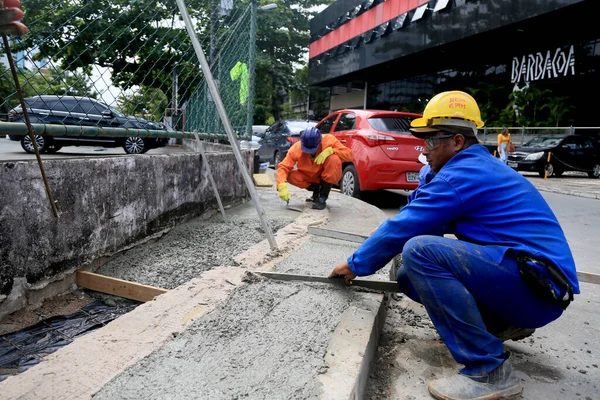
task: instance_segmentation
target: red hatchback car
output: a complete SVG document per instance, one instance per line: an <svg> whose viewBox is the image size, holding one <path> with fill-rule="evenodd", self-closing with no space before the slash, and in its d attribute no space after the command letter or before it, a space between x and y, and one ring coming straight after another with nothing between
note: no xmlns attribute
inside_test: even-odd
<svg viewBox="0 0 600 400"><path fill-rule="evenodd" d="M330 133L336 136L343 144L352 149L354 162L344 164L340 186L343 193L353 197L360 197L361 192L382 189L404 189L409 190L416 189L419 179L419 170L423 165L418 161L418 157L424 149L424 141L413 136L409 132L410 124L413 119L420 118L421 114L375 110L346 109L333 112L318 123L316 127L320 129L323 134Z"/></svg>

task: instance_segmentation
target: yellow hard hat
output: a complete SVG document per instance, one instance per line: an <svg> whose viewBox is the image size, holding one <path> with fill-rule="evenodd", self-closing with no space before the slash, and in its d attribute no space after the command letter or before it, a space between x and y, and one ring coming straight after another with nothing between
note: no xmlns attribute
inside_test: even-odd
<svg viewBox="0 0 600 400"><path fill-rule="evenodd" d="M475 136L477 129L484 126L481 116L480 110L474 98L467 93L460 91L450 91L440 93L433 97L428 103L423 113L423 117L416 119L411 122L411 131L413 135L421 138L425 137L429 133L437 131L445 127L451 129L452 127L465 128L472 128Z"/></svg>

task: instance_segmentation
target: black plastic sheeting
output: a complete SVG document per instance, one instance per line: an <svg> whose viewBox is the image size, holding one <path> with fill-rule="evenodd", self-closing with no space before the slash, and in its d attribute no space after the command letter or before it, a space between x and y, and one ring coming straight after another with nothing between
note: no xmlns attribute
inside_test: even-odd
<svg viewBox="0 0 600 400"><path fill-rule="evenodd" d="M51 317L32 326L19 331L0 336L0 382L12 375L18 374L39 363L45 355L50 354L72 342L75 338L105 325L109 322L137 307L140 303L127 301L114 306L107 306L101 300L96 300L75 313L68 315Z"/></svg>

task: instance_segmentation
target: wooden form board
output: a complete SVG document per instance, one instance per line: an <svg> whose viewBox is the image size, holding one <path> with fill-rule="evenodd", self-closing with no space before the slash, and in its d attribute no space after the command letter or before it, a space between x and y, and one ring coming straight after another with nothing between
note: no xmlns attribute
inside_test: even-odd
<svg viewBox="0 0 600 400"><path fill-rule="evenodd" d="M167 292L168 290L110 277L105 276L85 271L77 271L76 276L76 284L83 288L144 302L151 301L154 297Z"/></svg>

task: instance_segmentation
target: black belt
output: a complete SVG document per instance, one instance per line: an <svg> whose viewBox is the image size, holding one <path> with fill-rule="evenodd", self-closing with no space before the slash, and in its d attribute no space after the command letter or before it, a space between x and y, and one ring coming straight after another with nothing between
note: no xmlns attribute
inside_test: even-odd
<svg viewBox="0 0 600 400"><path fill-rule="evenodd" d="M573 288L563 271L555 265L544 260L541 260L521 252L516 258L518 263L520 275L529 288L539 297L552 303L559 305L565 310L573 299Z"/></svg>

